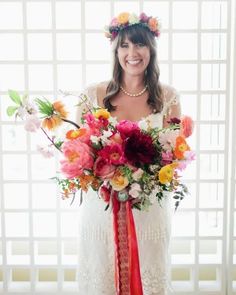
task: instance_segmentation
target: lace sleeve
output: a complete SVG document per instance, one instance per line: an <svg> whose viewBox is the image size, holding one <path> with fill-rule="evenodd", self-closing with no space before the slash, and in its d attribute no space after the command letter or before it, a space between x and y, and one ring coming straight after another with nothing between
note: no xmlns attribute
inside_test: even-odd
<svg viewBox="0 0 236 295"><path fill-rule="evenodd" d="M174 106L179 106L179 112L180 110L180 98L179 94L176 89L170 86L165 85L163 89L164 103L163 109L162 111L164 118L165 118L171 115L173 105Z"/></svg>
<svg viewBox="0 0 236 295"><path fill-rule="evenodd" d="M84 96L84 100L82 102L81 99L78 103L77 109L76 112L76 122L79 123L80 123L82 115L87 110L92 107L97 105L97 85L95 84L91 84L93 85L90 85L83 90L81 94Z"/></svg>

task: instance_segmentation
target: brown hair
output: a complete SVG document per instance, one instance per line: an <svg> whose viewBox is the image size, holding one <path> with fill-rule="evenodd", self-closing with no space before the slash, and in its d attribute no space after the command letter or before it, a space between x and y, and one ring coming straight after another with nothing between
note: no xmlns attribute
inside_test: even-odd
<svg viewBox="0 0 236 295"><path fill-rule="evenodd" d="M157 110L154 112L161 112L163 107L162 92L161 86L159 81L160 71L157 62L156 43L155 38L149 30L149 29L142 26L137 25L133 25L119 32L118 36L116 38L112 43L113 57L113 76L108 85L106 91L106 95L103 101L105 107L110 111L114 111L115 107L111 103L111 99L119 92L120 88L122 73L122 69L119 62L117 54L117 50L126 37L134 44L141 43L147 46L150 50L150 60L146 70L145 77L145 85L146 83L149 94L147 102L153 110Z"/></svg>

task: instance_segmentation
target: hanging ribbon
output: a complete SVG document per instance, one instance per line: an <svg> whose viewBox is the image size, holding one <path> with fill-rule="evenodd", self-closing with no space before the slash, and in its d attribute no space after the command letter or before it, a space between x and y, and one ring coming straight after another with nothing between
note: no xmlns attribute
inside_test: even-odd
<svg viewBox="0 0 236 295"><path fill-rule="evenodd" d="M120 202L117 198L117 192L112 191L111 194L113 206L113 227L114 233L115 255L115 279L116 291L117 295L143 295L143 291L140 270L139 260L138 245L137 240L134 220L130 201Z"/></svg>

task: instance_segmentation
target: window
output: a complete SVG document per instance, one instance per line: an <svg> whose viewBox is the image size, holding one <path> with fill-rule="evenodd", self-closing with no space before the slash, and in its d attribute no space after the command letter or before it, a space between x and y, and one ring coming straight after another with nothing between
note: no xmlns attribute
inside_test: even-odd
<svg viewBox="0 0 236 295"><path fill-rule="evenodd" d="M66 201L61 200L56 188L49 178L55 175L57 167L55 160L45 160L37 153L37 143L43 139L43 135L26 134L21 123L7 117L5 111L8 104L7 89L16 89L22 93L26 90L30 96L42 95L49 98L57 96L60 89L78 93L88 84L109 79L111 72L111 59L109 42L103 35L103 26L108 23L113 15L123 11L145 12L159 17L162 23L162 33L158 43L158 56L161 73L161 80L174 86L181 94L182 112L193 117L196 122L196 127L190 143L197 154L197 160L183 175L192 195L184 200L181 207L174 217L171 253L173 287L176 294L207 294L211 292L215 294L236 294L236 201L236 143L234 126L236 126L236 103L233 97L236 93L231 73L236 74L236 65L233 59L233 26L235 3L229 0L195 0L191 1L167 0L158 1L88 0L43 0L20 0L8 1L0 1L0 158L0 216L0 264L3 266L0 271L0 292L6 293L22 291L26 294L33 294L37 292L72 293L77 291L77 258L79 254L76 247L78 208L76 202L72 206ZM66 101L72 111L76 101Z"/></svg>

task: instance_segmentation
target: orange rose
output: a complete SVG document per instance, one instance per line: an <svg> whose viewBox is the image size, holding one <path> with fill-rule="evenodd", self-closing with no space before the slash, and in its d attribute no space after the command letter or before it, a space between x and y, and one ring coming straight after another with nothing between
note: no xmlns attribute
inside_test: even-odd
<svg viewBox="0 0 236 295"><path fill-rule="evenodd" d="M129 22L129 18L130 14L126 12L122 13L120 13L117 18L120 25L121 24L125 24Z"/></svg>
<svg viewBox="0 0 236 295"><path fill-rule="evenodd" d="M148 21L148 26L150 30L155 32L157 29L158 22L156 18L150 18Z"/></svg>
<svg viewBox="0 0 236 295"><path fill-rule="evenodd" d="M69 130L66 134L66 138L70 140L72 140L84 135L87 132L85 128L79 128L81 129L73 130Z"/></svg>

